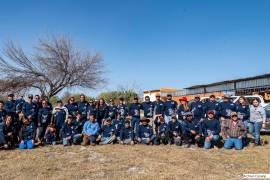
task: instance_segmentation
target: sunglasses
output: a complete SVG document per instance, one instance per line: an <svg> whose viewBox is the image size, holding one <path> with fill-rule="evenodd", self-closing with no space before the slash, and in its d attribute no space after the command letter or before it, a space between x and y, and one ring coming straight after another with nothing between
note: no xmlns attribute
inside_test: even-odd
<svg viewBox="0 0 270 180"><path fill-rule="evenodd" d="M239 117L237 115L233 115L230 117Z"/></svg>

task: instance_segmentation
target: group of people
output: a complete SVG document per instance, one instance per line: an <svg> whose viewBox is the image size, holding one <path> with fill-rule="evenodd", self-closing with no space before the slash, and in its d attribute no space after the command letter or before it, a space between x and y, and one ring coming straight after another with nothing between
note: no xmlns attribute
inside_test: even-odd
<svg viewBox="0 0 270 180"><path fill-rule="evenodd" d="M159 94L156 95L156 100L151 103L149 95L145 97L144 101L140 103L138 97L134 97L133 102L127 104L123 98L119 99L117 106L112 98L107 103L101 98L97 101L91 99L87 101L85 95L81 94L79 102L76 102L74 97L70 97L66 104L59 100L54 108L47 98L42 98L38 95L34 96L30 94L26 102L21 95L16 101L13 94L9 94L6 102L0 101L0 144L6 149L11 149L18 146L21 149L31 149L38 145L54 145L61 142L64 146L75 145L90 145L120 143L121 144L144 144L148 145L171 144L188 148L193 145L209 149L220 145L227 149L236 148L238 151L249 144L249 134L255 139L254 145L260 145L261 140L260 135L261 128L265 126L266 120L266 114L258 99L254 99L250 105L244 97L241 97L237 103L232 102L230 96L225 95L222 102L217 102L215 96L211 95L208 101L204 103L200 102L200 97L195 97L194 101L188 102L187 97L181 97L178 103L172 99L172 95L168 94L165 101L162 101Z"/></svg>

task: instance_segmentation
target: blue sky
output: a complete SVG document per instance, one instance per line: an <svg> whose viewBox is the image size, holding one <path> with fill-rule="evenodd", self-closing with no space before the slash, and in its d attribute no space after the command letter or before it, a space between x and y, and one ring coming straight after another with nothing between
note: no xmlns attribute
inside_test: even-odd
<svg viewBox="0 0 270 180"><path fill-rule="evenodd" d="M162 0L53 0L27 0L23 1L17 0L2 0L0 7L0 46L3 47L3 42L10 39L18 42L29 52L38 37L51 33L62 34L69 34L77 46L99 52L103 55L109 81L105 90L112 90L121 85L135 86L142 90L155 89L163 87L181 88L193 85L269 73L270 61L270 1L264 0L257 1L253 0L196 0L172 0L168 1ZM104 89L96 91L90 91L86 94L97 94Z"/></svg>

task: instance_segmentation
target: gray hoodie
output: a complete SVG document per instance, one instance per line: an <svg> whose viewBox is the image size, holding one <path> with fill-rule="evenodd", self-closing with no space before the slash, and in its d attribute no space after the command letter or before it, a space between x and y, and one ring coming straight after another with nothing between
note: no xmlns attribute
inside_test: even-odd
<svg viewBox="0 0 270 180"><path fill-rule="evenodd" d="M250 121L253 122L263 122L261 121L266 120L266 113L264 108L260 105L257 107L252 106L254 105L250 105Z"/></svg>

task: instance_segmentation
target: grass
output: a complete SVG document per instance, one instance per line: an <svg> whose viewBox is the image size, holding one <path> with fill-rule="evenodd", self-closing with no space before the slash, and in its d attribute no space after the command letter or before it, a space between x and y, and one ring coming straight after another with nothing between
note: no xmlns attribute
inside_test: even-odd
<svg viewBox="0 0 270 180"><path fill-rule="evenodd" d="M86 147L78 146L65 147L59 145L55 146L48 146L31 150L24 150L0 151L0 179L201 179L242 179L242 175L246 173L270 173L270 145L258 147L249 147L241 151L218 149L205 150L196 148L184 149L180 147L170 146L146 146L142 145L128 146L119 145L91 146ZM270 136L264 136L264 139L270 140Z"/></svg>

